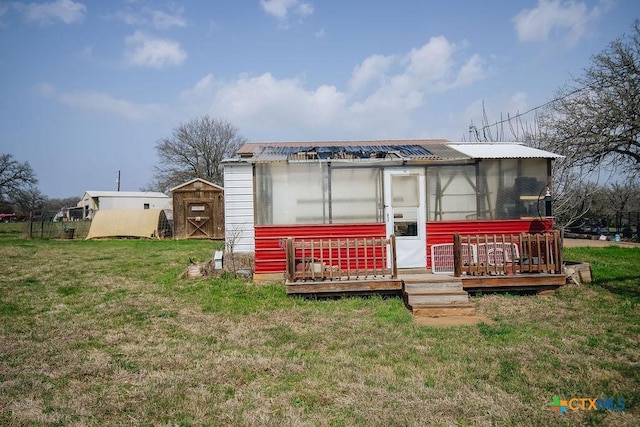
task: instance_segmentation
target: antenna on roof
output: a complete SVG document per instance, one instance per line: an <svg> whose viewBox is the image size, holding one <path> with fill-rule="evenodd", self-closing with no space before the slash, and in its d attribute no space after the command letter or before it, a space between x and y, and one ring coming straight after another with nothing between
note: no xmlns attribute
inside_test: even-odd
<svg viewBox="0 0 640 427"><path fill-rule="evenodd" d="M117 182L116 180L117 184L117 190L119 193L120 189L120 180L121 182L120 175L120 169L118 172Z"/></svg>

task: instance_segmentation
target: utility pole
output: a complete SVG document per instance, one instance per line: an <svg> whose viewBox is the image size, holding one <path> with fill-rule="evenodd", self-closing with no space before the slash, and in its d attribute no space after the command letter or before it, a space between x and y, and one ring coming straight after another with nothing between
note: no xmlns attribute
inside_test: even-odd
<svg viewBox="0 0 640 427"><path fill-rule="evenodd" d="M120 175L120 170L118 171L117 184L117 190L119 193L120 189L120 180L121 182Z"/></svg>

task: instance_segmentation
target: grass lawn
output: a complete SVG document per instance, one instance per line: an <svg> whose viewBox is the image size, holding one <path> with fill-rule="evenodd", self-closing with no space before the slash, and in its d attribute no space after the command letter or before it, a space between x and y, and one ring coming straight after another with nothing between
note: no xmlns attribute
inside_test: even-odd
<svg viewBox="0 0 640 427"><path fill-rule="evenodd" d="M479 314L495 319L495 323L453 328L432 328L416 326L399 298L354 298L318 301L287 297L283 285L257 286L231 276L196 280L178 277L190 260L205 261L220 244L208 241L84 240L24 240L13 224L0 225L0 425L237 425L248 426L541 425L590 425L631 426L640 425L640 248L566 249L565 259L591 262L596 282L587 286L567 286L551 297L488 295L472 297ZM624 411L567 411L561 416L549 407L555 395L564 400L575 398L624 398Z"/></svg>

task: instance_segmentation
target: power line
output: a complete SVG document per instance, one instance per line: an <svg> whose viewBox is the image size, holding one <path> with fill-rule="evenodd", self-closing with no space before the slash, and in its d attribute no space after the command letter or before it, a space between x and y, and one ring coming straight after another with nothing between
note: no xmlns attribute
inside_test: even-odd
<svg viewBox="0 0 640 427"><path fill-rule="evenodd" d="M476 133L480 131L484 131L489 128L495 126L505 123L523 116L546 106L556 102L567 98L588 88L586 86L574 90L562 96L556 98L538 106L532 108L522 113L519 113L513 116L509 116L505 119L497 121L494 123L485 125L478 130L474 125L469 126L475 128Z"/></svg>

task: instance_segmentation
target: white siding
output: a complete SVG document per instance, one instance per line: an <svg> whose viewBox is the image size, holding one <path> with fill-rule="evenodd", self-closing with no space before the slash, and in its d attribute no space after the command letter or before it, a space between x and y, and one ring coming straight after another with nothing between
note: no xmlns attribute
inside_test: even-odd
<svg viewBox="0 0 640 427"><path fill-rule="evenodd" d="M107 197L100 197L100 209L116 209L120 210L125 209L125 210L130 209L140 210L144 209L145 204L149 205L148 209L171 209L171 198L167 197L166 199L160 198L130 197L115 197L111 198Z"/></svg>
<svg viewBox="0 0 640 427"><path fill-rule="evenodd" d="M76 205L84 208L84 217L91 219L94 213L100 209L109 210L141 210L145 208L144 205L149 204L148 209L157 209L172 210L172 198L161 193L153 192L127 192L105 191L87 191L83 196L82 200Z"/></svg>
<svg viewBox="0 0 640 427"><path fill-rule="evenodd" d="M254 229L253 182L253 169L252 165L244 163L240 164L231 164L224 164L224 185L225 193L224 197L225 209L225 243L228 245L233 243L234 251L240 253L245 253L254 252L255 248Z"/></svg>

